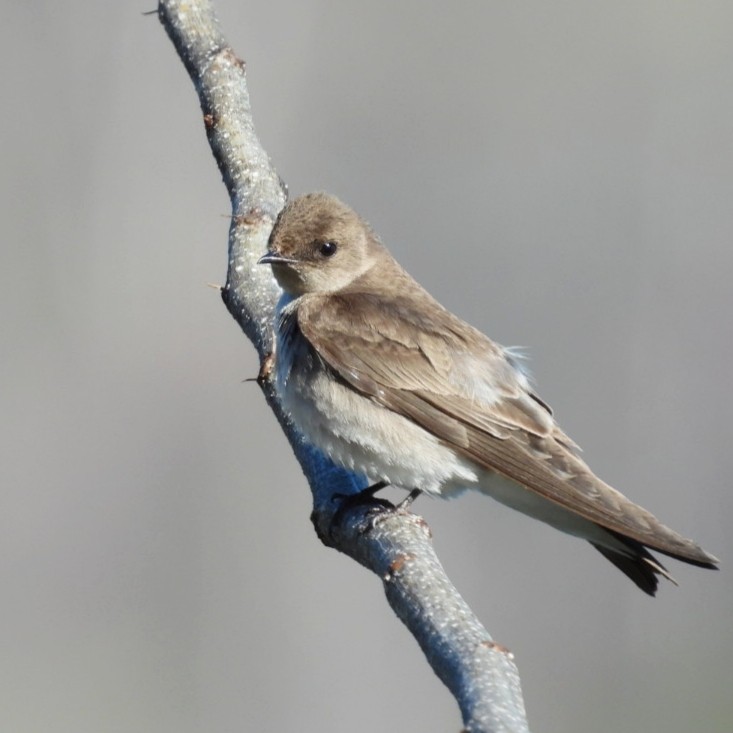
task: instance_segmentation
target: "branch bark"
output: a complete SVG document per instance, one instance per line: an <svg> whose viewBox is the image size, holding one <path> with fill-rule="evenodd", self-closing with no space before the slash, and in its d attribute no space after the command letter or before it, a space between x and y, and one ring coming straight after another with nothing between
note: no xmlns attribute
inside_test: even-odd
<svg viewBox="0 0 733 733"><path fill-rule="evenodd" d="M350 495L365 487L364 480L335 466L327 458L304 443L282 409L270 381L263 379L260 386L288 439L310 485L314 503L312 521L323 542L351 557L381 577L389 603L417 640L435 672L455 696L461 710L465 730L474 733L528 733L518 673L511 654L492 639L448 579L434 551L429 528L422 518L377 499L353 507L334 500L334 494ZM205 0L161 0L158 15L198 93L208 140L231 199L233 216L229 234L227 281L221 293L227 308L254 345L263 364L271 352L273 319L280 292L268 268L255 264L265 248L271 228L286 199L286 190L255 134L245 74L245 66L225 40L211 3Z"/></svg>

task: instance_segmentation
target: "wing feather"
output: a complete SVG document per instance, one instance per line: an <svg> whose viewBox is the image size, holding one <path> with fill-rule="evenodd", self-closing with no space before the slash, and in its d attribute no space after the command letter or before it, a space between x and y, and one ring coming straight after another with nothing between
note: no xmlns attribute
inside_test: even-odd
<svg viewBox="0 0 733 733"><path fill-rule="evenodd" d="M605 528L663 552L707 565L711 558L700 548L663 525L652 515L597 478L579 456L579 448L558 428L547 405L530 392L526 377L516 368L514 356L431 300L417 304L406 298L389 298L389 304L375 295L358 293L306 296L298 310L298 327L320 357L337 376L382 406L404 415L477 464L517 482L538 495Z"/></svg>

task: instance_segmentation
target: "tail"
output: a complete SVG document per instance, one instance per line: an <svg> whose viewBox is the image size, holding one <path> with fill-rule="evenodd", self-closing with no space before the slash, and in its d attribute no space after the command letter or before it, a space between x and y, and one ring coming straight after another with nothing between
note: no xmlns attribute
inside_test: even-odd
<svg viewBox="0 0 733 733"><path fill-rule="evenodd" d="M675 582L664 566L651 554L650 550L699 567L715 569L719 561L693 541L682 536L663 524L651 514L596 478L587 468L587 485L583 493L570 485L570 493L564 505L496 473L488 473L475 487L483 493L508 506L571 535L585 539L635 583L645 594L656 595L659 575ZM585 516L570 505L576 500L586 508ZM537 464L542 468L547 468L547 460ZM563 490L564 483L557 491Z"/></svg>
<svg viewBox="0 0 733 733"><path fill-rule="evenodd" d="M607 530L617 541L624 545L627 553L619 551L591 542L594 547L637 585L641 590L654 597L658 587L658 579L661 575L676 585L676 581L667 570L648 550L642 543L613 531ZM684 556L670 553L664 553L678 560L700 567L717 570L718 560L698 547L699 551L690 556Z"/></svg>

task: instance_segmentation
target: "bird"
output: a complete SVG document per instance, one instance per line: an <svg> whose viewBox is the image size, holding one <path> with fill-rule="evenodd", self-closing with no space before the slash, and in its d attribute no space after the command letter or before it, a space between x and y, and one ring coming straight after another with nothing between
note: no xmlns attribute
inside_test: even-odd
<svg viewBox="0 0 733 733"><path fill-rule="evenodd" d="M269 265L282 291L275 322L273 380L283 407L304 439L338 465L367 478L373 491L387 485L447 498L472 489L571 535L585 539L647 594L655 596L660 576L676 582L651 550L699 567L716 569L719 561L693 541L682 536L596 476L583 459L578 445L559 427L549 406L535 393L521 354L514 348L501 346L446 309L403 269L364 219L333 195L320 192L295 197L278 215L259 263Z"/></svg>

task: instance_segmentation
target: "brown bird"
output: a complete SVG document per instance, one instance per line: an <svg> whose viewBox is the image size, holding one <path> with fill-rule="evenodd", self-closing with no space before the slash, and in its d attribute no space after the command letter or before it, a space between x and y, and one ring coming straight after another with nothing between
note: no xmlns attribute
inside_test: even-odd
<svg viewBox="0 0 733 733"><path fill-rule="evenodd" d="M673 579L647 548L697 566L714 569L718 560L692 541L678 534L594 475L579 454L579 448L557 425L548 406L533 392L517 351L500 346L444 308L399 266L364 220L339 200L322 192L292 200L279 215L261 263L269 264L284 293L279 306L275 359L275 383L284 407L305 439L341 466L366 476L371 481L449 498L466 489L476 489L509 506L589 542L643 590L654 596L660 575Z"/></svg>

